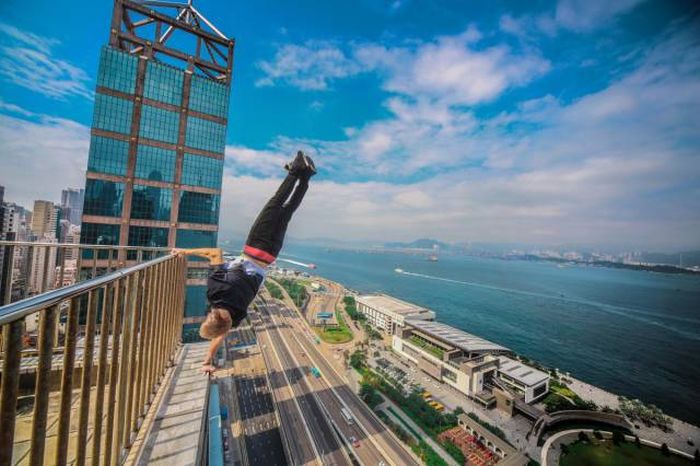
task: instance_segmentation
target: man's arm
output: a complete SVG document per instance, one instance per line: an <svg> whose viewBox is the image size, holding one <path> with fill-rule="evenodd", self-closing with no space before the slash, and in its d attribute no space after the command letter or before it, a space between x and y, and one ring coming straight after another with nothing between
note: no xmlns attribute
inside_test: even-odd
<svg viewBox="0 0 700 466"><path fill-rule="evenodd" d="M172 250L172 254L189 256L191 255L205 258L209 260L211 265L219 265L224 263L222 248L207 248L185 249L178 249L176 248Z"/></svg>
<svg viewBox="0 0 700 466"><path fill-rule="evenodd" d="M213 360L219 347L225 338L225 334L220 336L212 339L205 358L203 365L202 371L206 373L207 372L212 372L215 370L215 366L213 364Z"/></svg>

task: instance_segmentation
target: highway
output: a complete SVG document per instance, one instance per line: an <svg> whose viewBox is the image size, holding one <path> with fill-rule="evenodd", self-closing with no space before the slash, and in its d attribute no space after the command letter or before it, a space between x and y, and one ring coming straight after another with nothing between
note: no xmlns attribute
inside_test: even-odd
<svg viewBox="0 0 700 466"><path fill-rule="evenodd" d="M262 308L270 316L282 335L285 344L291 351L297 354L297 358L306 361L300 365L317 366L323 375L322 379L309 378L331 419L340 431L346 442L353 437L359 440L359 448L354 448L353 452L362 464L373 465L388 464L401 465L416 465L420 464L417 460L383 424L347 385L313 343L315 336L309 327L295 311L271 302ZM349 425L342 416L341 407L347 407L353 415L353 424Z"/></svg>
<svg viewBox="0 0 700 466"><path fill-rule="evenodd" d="M274 415L274 406L264 376L257 375L250 377L235 377L236 390L245 439L245 445L250 465L281 466L287 464L278 427Z"/></svg>
<svg viewBox="0 0 700 466"><path fill-rule="evenodd" d="M258 342L262 351L268 370L268 378L273 391L280 422L280 428L285 432L285 438L291 440L286 445L294 463L301 465L317 465L321 464L309 431L303 418L292 388L287 381L279 358L271 351L272 345L271 338L267 330L267 324L263 321L259 312L250 312L250 316L255 322L255 326L257 330Z"/></svg>
<svg viewBox="0 0 700 466"><path fill-rule="evenodd" d="M314 391L321 402L327 416L340 432L343 439L360 462L366 465L391 464L371 440L367 439L367 435L354 419L349 423L342 414L342 410L345 406L327 384L324 379L307 375L307 381ZM310 362L305 350L294 336L294 330L284 323L280 322L282 312L277 304L270 304L267 308L283 334L284 342L297 359L302 367L310 368L315 364ZM357 447L354 443L351 439L356 439Z"/></svg>
<svg viewBox="0 0 700 466"><path fill-rule="evenodd" d="M261 350L267 354L266 361L273 362L273 367L269 367L271 380L273 387L280 387L280 383L291 387L292 394L291 402L278 402L278 406L290 415L288 420L282 419L290 444L299 442L299 436L303 444L311 443L315 457L324 465L352 465L351 461L345 452L330 423L326 414L308 384L307 377L286 346L280 333L280 326L273 321L265 304L260 304L258 314L263 324L258 328L264 328L264 338L261 334ZM300 463L305 464L308 456L308 451L301 457ZM291 420L293 428L289 429L284 423ZM296 407L297 413L289 412L292 404ZM305 443L304 436L312 440ZM304 449L308 450L309 445L304 445Z"/></svg>

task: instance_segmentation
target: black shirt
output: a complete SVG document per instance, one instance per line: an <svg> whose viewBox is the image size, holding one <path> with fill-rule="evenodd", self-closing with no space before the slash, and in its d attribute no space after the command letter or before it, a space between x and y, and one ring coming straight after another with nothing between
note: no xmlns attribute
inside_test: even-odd
<svg viewBox="0 0 700 466"><path fill-rule="evenodd" d="M226 309L231 315L234 329L247 315L247 308L254 299L263 280L262 276L255 274L250 275L246 273L242 266L238 264L228 269L228 264L225 263L215 267L209 277L207 284L207 298L211 307L216 307Z"/></svg>

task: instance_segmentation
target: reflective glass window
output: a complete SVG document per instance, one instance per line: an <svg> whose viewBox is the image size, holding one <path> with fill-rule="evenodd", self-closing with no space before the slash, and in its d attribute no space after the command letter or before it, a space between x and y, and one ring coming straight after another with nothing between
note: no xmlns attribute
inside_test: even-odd
<svg viewBox="0 0 700 466"><path fill-rule="evenodd" d="M137 149L137 154L135 170L135 177L145 179L156 181L173 182L175 173L176 155L176 151L145 145L139 145Z"/></svg>
<svg viewBox="0 0 700 466"><path fill-rule="evenodd" d="M124 187L124 183L120 183L102 180L87 179L86 182L83 214L88 215L93 215L117 217L121 216Z"/></svg>
<svg viewBox="0 0 700 466"><path fill-rule="evenodd" d="M222 180L223 163L225 161L205 156L186 153L184 154L181 184L188 185L206 187L214 189L220 189Z"/></svg>
<svg viewBox="0 0 700 466"><path fill-rule="evenodd" d="M131 218L140 219L169 221L170 217L172 200L172 189L148 186L134 185L133 189L131 209Z"/></svg>
<svg viewBox="0 0 700 466"><path fill-rule="evenodd" d="M153 61L149 61L147 65L144 86L144 97L166 103L181 106L184 72L173 67Z"/></svg>
<svg viewBox="0 0 700 466"><path fill-rule="evenodd" d="M180 198L178 220L180 222L208 224L217 224L219 211L219 196L210 194L181 191Z"/></svg>
<svg viewBox="0 0 700 466"><path fill-rule="evenodd" d="M142 110L140 124L140 136L146 138L169 143L176 144L178 136L179 113L147 105L143 105Z"/></svg>
<svg viewBox="0 0 700 466"><path fill-rule="evenodd" d="M125 134L129 134L131 127L133 108L133 103L129 100L98 93L95 96L95 101L93 119L93 127L104 130Z"/></svg>
<svg viewBox="0 0 700 466"><path fill-rule="evenodd" d="M187 123L185 139L186 146L203 150L220 153L224 152L226 129L225 125L211 121L191 116L187 118Z"/></svg>
<svg viewBox="0 0 700 466"><path fill-rule="evenodd" d="M128 244L131 246L158 247L167 247L168 232L168 228L162 228L138 226L129 226L129 233Z"/></svg>
<svg viewBox="0 0 700 466"><path fill-rule="evenodd" d="M122 176L126 176L127 172L129 142L110 138L98 136L92 136L89 150L88 171Z"/></svg>
<svg viewBox="0 0 700 466"><path fill-rule="evenodd" d="M83 222L81 225L81 231L80 240L81 244L115 245L119 245L120 226L111 224L100 224ZM83 258L92 259L93 255L93 250L85 249L82 254ZM109 257L109 251L106 250L102 251L98 251L98 258L105 259ZM113 251L111 256L116 258L116 251Z"/></svg>
<svg viewBox="0 0 700 466"><path fill-rule="evenodd" d="M207 303L206 293L207 287L205 286L187 285L186 287L185 306L185 317L205 316L208 308Z"/></svg>
<svg viewBox="0 0 700 466"><path fill-rule="evenodd" d="M189 108L195 111L220 117L225 119L228 113L229 99L229 86L201 76L193 75L191 84L189 102Z"/></svg>
<svg viewBox="0 0 700 466"><path fill-rule="evenodd" d="M100 61L97 80L97 86L105 87L126 93L134 94L135 90L136 77L138 64L138 57L134 55L130 55L105 45L102 49L100 57Z"/></svg>
<svg viewBox="0 0 700 466"><path fill-rule="evenodd" d="M185 229L178 229L176 239L176 247L181 248L208 248L216 246L217 236L217 232Z"/></svg>

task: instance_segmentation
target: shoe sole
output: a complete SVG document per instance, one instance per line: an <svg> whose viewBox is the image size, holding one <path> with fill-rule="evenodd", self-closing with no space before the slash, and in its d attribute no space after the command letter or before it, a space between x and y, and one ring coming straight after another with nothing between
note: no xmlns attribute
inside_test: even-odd
<svg viewBox="0 0 700 466"><path fill-rule="evenodd" d="M317 173L315 166L315 165L308 156L305 155L304 157L304 161L306 165L313 173Z"/></svg>

